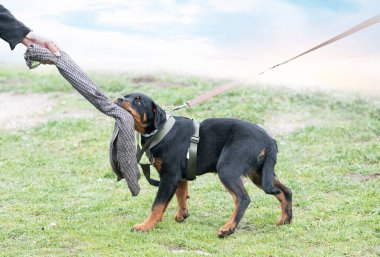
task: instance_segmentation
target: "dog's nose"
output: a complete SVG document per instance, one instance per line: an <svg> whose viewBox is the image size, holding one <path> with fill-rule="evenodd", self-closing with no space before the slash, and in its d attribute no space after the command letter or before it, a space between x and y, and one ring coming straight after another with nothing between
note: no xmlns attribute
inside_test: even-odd
<svg viewBox="0 0 380 257"><path fill-rule="evenodd" d="M115 98L112 102L116 104L121 105L123 103L124 99L125 98Z"/></svg>

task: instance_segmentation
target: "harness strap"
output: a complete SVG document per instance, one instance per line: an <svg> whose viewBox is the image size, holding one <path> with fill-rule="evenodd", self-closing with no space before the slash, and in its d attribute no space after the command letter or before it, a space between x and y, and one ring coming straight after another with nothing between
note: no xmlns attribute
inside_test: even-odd
<svg viewBox="0 0 380 257"><path fill-rule="evenodd" d="M189 153L188 158L188 163L186 173L186 179L189 180L193 180L196 178L197 160L197 151L199 140L200 140L199 135L199 130L200 124L197 122L193 120L194 133L192 137L190 139Z"/></svg>
<svg viewBox="0 0 380 257"><path fill-rule="evenodd" d="M141 159L143 155L150 146L154 138L152 137L148 139L142 147L140 147L139 140L138 142L139 138L137 135L138 138L136 139L137 143L137 147L136 158L138 163Z"/></svg>
<svg viewBox="0 0 380 257"><path fill-rule="evenodd" d="M149 137L149 138L140 149L139 140L135 140L138 142L137 147L136 158L142 170L144 175L149 183L150 184L157 187L159 186L159 181L154 179L150 178L150 166L154 163L154 159L152 155L151 154L151 149L159 143L169 132L174 125L175 123L175 118L171 115L167 115L167 119L163 127L155 133ZM140 161L144 153L146 153L149 159L150 163L144 164L140 163Z"/></svg>
<svg viewBox="0 0 380 257"><path fill-rule="evenodd" d="M160 181L150 178L150 168L151 164L140 164L139 162L139 164L141 167L143 171L143 173L150 185L151 184L153 186L158 187L160 183Z"/></svg>
<svg viewBox="0 0 380 257"><path fill-rule="evenodd" d="M158 187L160 182L160 181L150 178L150 166L154 164L154 159L150 152L150 150L162 140L174 125L175 121L174 116L168 116L167 121L162 129L148 139L142 147L138 144L137 149L136 157L139 164L149 184ZM194 180L196 177L197 151L199 140L199 130L200 124L193 120L194 133L190 140L190 145L188 151L188 163L186 173L186 180ZM143 164L139 162L145 152L149 158L150 163ZM140 141L136 140L138 142Z"/></svg>
<svg viewBox="0 0 380 257"><path fill-rule="evenodd" d="M153 139L150 143L148 151L150 152L152 148L156 146L157 144L161 142L163 138L167 135L174 125L175 123L175 119L172 115L168 114L166 116L166 121L162 128L161 128L153 135L148 139Z"/></svg>
<svg viewBox="0 0 380 257"><path fill-rule="evenodd" d="M148 140L143 146L141 149L140 146L138 139L136 141L138 142L137 145L136 157L137 161L141 168L143 172L143 173L147 180L149 184L150 184L157 187L159 186L159 181L154 179L151 179L150 176L150 166L152 165L152 161L149 155L149 159L151 163L145 163L147 164L141 163L140 162L140 161L142 157L145 152L149 147L152 141L153 141L153 137L152 137L148 139Z"/></svg>

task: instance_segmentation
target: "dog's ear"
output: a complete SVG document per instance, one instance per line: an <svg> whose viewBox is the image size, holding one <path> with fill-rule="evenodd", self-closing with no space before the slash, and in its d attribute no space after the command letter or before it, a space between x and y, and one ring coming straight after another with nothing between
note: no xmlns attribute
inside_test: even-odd
<svg viewBox="0 0 380 257"><path fill-rule="evenodd" d="M160 129L164 124L166 121L166 112L159 106L153 102L152 104L153 108L152 110L155 116L154 117L154 125L156 129Z"/></svg>

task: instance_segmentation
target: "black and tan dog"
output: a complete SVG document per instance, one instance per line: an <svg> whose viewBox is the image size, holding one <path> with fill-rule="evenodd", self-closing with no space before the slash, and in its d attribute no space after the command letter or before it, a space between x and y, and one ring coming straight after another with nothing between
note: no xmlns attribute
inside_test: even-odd
<svg viewBox="0 0 380 257"><path fill-rule="evenodd" d="M263 129L254 124L242 120L221 118L205 119L200 125L196 176L211 172L216 172L224 186L231 193L235 206L232 216L218 231L218 236L223 237L233 233L249 204L251 200L243 185L242 176L248 177L255 185L264 190L265 193L274 195L281 202L282 214L281 219L276 223L280 225L290 223L292 218L292 192L279 181L274 172L277 154L277 145L274 139L267 134ZM188 217L188 183L186 179L187 155L191 137L193 132L192 120L176 116L174 126L161 142L150 150L155 160L154 165L160 176L160 182L158 192L149 215L143 223L135 225L133 231L146 231L152 229L163 217L164 212L175 193L179 205L174 219L180 222ZM161 128L166 121L166 113L146 95L139 93L132 93L116 100L118 104L133 115L135 122L135 129L142 134L149 134L153 131ZM142 137L142 144L146 143L148 137Z"/></svg>

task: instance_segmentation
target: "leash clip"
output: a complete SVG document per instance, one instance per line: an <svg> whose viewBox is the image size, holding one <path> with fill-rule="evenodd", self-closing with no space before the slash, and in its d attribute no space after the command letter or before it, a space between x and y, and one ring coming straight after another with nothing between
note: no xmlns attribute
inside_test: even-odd
<svg viewBox="0 0 380 257"><path fill-rule="evenodd" d="M181 109L186 108L190 108L190 106L188 102L189 101L186 101L182 104L184 105L177 106L173 108L172 112L174 112Z"/></svg>

